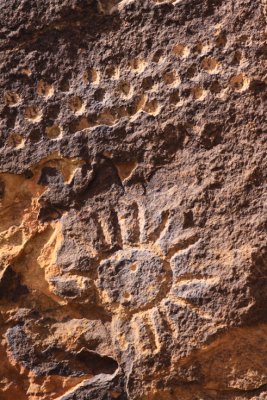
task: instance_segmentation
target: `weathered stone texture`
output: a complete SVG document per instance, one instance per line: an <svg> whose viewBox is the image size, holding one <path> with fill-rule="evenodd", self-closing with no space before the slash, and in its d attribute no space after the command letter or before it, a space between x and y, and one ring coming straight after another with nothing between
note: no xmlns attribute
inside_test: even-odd
<svg viewBox="0 0 267 400"><path fill-rule="evenodd" d="M1 53L0 106L0 400L249 400L267 400L267 269L266 212L267 131L266 116L266 1L254 0L60 0L0 0L0 49Z"/></svg>

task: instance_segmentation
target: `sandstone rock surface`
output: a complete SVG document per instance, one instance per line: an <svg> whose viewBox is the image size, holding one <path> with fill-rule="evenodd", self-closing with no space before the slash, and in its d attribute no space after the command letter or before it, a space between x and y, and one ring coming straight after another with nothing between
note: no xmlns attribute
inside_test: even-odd
<svg viewBox="0 0 267 400"><path fill-rule="evenodd" d="M252 0L0 0L0 50L1 54L0 97L0 400L248 400L267 400L267 299L266 180L267 170L266 77L266 0Z"/></svg>

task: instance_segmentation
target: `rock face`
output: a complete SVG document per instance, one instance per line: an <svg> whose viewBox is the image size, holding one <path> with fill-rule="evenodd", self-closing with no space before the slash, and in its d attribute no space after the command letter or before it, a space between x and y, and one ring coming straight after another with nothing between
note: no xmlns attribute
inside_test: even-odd
<svg viewBox="0 0 267 400"><path fill-rule="evenodd" d="M0 151L0 331L0 400L124 400L224 400L267 399L267 281L266 196L267 155L266 92L266 0L123 0L8 0L1 0Z"/></svg>

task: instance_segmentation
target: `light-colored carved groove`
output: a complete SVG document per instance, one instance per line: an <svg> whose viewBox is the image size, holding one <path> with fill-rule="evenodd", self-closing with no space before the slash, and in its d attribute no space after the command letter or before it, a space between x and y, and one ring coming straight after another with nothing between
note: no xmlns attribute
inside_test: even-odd
<svg viewBox="0 0 267 400"><path fill-rule="evenodd" d="M25 140L22 135L21 135L18 133L13 133L9 135L7 142L8 146L14 148L18 150L18 149L22 149L25 145Z"/></svg>
<svg viewBox="0 0 267 400"><path fill-rule="evenodd" d="M154 242L155 244L157 240L162 236L166 229L168 225L169 221L169 210L167 210L161 212L160 219L156 228L155 229L148 237L149 242Z"/></svg>
<svg viewBox="0 0 267 400"><path fill-rule="evenodd" d="M149 312L139 313L134 315L131 321L131 328L133 333L135 345L136 356L137 358L140 353L142 356L152 354L158 352L160 349L160 344L157 339L154 329L153 329L150 317Z"/></svg>
<svg viewBox="0 0 267 400"><path fill-rule="evenodd" d="M172 304L174 304L184 308L188 308L193 312L202 318L206 320L212 320L213 318L213 316L209 313L203 311L200 307L193 305L190 301L186 300L185 299L178 296L176 296L173 292L168 294L168 299L170 299Z"/></svg>
<svg viewBox="0 0 267 400"><path fill-rule="evenodd" d="M172 336L173 332L173 329L164 317L162 311L161 313L160 307L155 307L150 310L151 326L153 326L153 328L155 340L157 351L159 351L166 347L165 338L167 336Z"/></svg>
<svg viewBox="0 0 267 400"><path fill-rule="evenodd" d="M120 227L121 235L123 244L135 244L139 242L140 238L139 212L138 203L132 203L131 205L127 205L123 206L123 210L118 213L118 219Z"/></svg>
<svg viewBox="0 0 267 400"><path fill-rule="evenodd" d="M54 92L54 86L47 83L42 80L40 80L37 84L37 93L38 95L43 97L46 99L48 99L53 96Z"/></svg>
<svg viewBox="0 0 267 400"><path fill-rule="evenodd" d="M94 222L94 225L96 229L97 233L97 237L99 238L99 242L101 243L101 249L104 245L104 248L109 248L112 243L112 236L109 230L108 221L107 221L99 215L97 215L92 217ZM98 250L96 247L96 251Z"/></svg>
<svg viewBox="0 0 267 400"><path fill-rule="evenodd" d="M30 122L37 123L41 121L42 119L42 111L37 108L36 106L30 106L26 108L24 113L25 119L29 120Z"/></svg>
<svg viewBox="0 0 267 400"><path fill-rule="evenodd" d="M8 91L4 93L4 98L5 104L9 106L9 107L13 107L18 105L21 101L21 98L16 92L12 91Z"/></svg>
<svg viewBox="0 0 267 400"><path fill-rule="evenodd" d="M97 230L100 241L101 242L109 248L112 246L115 240L114 236L114 232L110 229L110 224L108 220L107 220L104 215L101 219L99 215L98 217L98 221L96 223Z"/></svg>
<svg viewBox="0 0 267 400"><path fill-rule="evenodd" d="M77 115L80 115L84 113L85 109L85 105L82 100L79 96L71 96L69 100L69 106L72 111Z"/></svg>
<svg viewBox="0 0 267 400"><path fill-rule="evenodd" d="M237 92L242 92L248 89L250 84L250 80L247 76L242 73L235 75L230 79L229 83L232 89Z"/></svg>
<svg viewBox="0 0 267 400"><path fill-rule="evenodd" d="M219 68L219 64L218 62L215 58L211 57L205 57L202 61L201 63L201 67L207 72L211 74L214 74L218 72Z"/></svg>
<svg viewBox="0 0 267 400"><path fill-rule="evenodd" d="M199 274L185 274L181 276L176 278L174 284L176 286L180 284L182 285L184 284L188 284L197 283L200 281L210 284L217 284L220 280L220 278L218 277L212 276L206 276Z"/></svg>
<svg viewBox="0 0 267 400"><path fill-rule="evenodd" d="M126 351L128 348L130 343L126 337L125 330L123 329L124 327L125 321L125 317L122 313L117 315L115 314L112 319L111 326L112 337L111 338L113 342L118 345L122 351Z"/></svg>
<svg viewBox="0 0 267 400"><path fill-rule="evenodd" d="M178 240L170 246L167 252L167 257L169 260L179 252L182 251L187 251L199 241L199 235L197 234L191 234L193 235L178 238Z"/></svg>
<svg viewBox="0 0 267 400"><path fill-rule="evenodd" d="M173 339L176 340L179 336L179 332L177 324L176 324L170 316L169 314L168 305L169 300L166 298L162 300L158 307L161 313L162 319L170 332L171 332Z"/></svg>
<svg viewBox="0 0 267 400"><path fill-rule="evenodd" d="M137 162L135 161L130 161L126 162L123 162L115 163L116 169L117 167L119 178L120 176L121 181L123 181L127 179L131 176L133 172L136 168L137 166Z"/></svg>
<svg viewBox="0 0 267 400"><path fill-rule="evenodd" d="M177 43L173 48L173 53L177 56L181 58L186 58L188 57L190 53L190 49L185 45L181 43Z"/></svg>

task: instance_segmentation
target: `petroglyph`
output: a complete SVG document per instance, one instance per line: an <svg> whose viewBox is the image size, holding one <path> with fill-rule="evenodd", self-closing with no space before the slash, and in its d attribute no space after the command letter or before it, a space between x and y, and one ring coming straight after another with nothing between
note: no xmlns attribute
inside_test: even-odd
<svg viewBox="0 0 267 400"><path fill-rule="evenodd" d="M191 301L190 295L193 299L196 286L205 291L205 286L216 285L218 281L217 277L194 276L190 277L187 275L176 278L172 266L172 261L181 251L185 251L196 244L200 240L196 231L192 237L177 238L173 244L168 246L167 252L161 245L168 230L170 223L168 212L165 213L161 223L149 236L144 231L146 224L142 207L135 202L126 206L124 213L119 212L117 217L118 223L117 239L121 244L121 249L106 259L101 260L98 270L98 278L96 282L101 300L106 307L110 309L116 320L120 320L122 325L126 323L132 331L128 339L124 336L122 347L122 351L134 344L137 357L161 351L160 339L156 332L157 328L153 320L153 316L156 312L159 325L166 324L165 320L161 318L161 311L166 303L177 305L183 308L187 308L205 319L212 320L212 316L206 312L201 310L201 305ZM112 335L117 336L116 327ZM173 330L168 333L172 336Z"/></svg>
<svg viewBox="0 0 267 400"><path fill-rule="evenodd" d="M113 0L63 1L54 0L47 5L44 0L18 2L11 0L1 10L0 176L0 400L40 400L107 399L129 400L218 399L232 400L237 397L266 397L266 240L265 195L266 167L265 132L266 74L265 70L266 46L264 40L267 8L264 1Z"/></svg>

